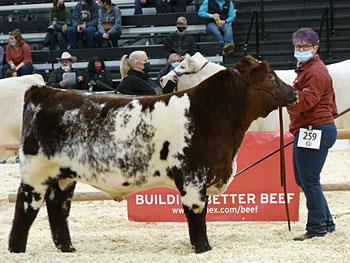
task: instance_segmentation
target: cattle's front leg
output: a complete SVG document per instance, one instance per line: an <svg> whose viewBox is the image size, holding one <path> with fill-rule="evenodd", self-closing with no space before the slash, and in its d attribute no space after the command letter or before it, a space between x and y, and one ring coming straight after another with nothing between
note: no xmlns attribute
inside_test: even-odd
<svg viewBox="0 0 350 263"><path fill-rule="evenodd" d="M186 176L182 177L178 176L175 176L175 182L180 192L181 196L182 203L186 216L188 223L190 239L191 243L194 248L196 253L202 253L211 250L208 240L206 228L206 221L205 219L207 211L207 206L206 185L206 181L204 177L199 177L198 173L191 176Z"/></svg>
<svg viewBox="0 0 350 263"><path fill-rule="evenodd" d="M195 209L191 209L185 205L183 203L184 212L185 212L188 223L190 239L191 243L192 244L194 248L196 253L202 253L211 250L208 239L207 234L206 225L206 221L205 219L207 211L207 202L206 200L204 209L199 213Z"/></svg>
<svg viewBox="0 0 350 263"><path fill-rule="evenodd" d="M71 204L71 199L73 196L76 182L69 186L66 190L62 191L59 186L58 181L51 186L50 191L46 200L46 204L48 213L52 236L55 246L63 252L74 252L76 251L71 242L67 219L69 215Z"/></svg>
<svg viewBox="0 0 350 263"><path fill-rule="evenodd" d="M15 208L15 213L11 231L9 239L9 251L16 253L25 252L26 248L28 233L31 226L44 200L45 192L40 193L31 186L23 183L21 183L18 190L16 203Z"/></svg>

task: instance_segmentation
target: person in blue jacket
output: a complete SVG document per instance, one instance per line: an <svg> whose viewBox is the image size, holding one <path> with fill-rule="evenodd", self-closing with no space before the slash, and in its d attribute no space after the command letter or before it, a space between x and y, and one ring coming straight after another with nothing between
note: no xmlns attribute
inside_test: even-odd
<svg viewBox="0 0 350 263"><path fill-rule="evenodd" d="M80 39L81 43L85 37L87 44L88 48L96 48L95 38L95 34L97 30L98 20L99 14L98 16L99 5L93 0L81 0L74 8L72 18L72 26L67 28L67 38L71 49L76 49L79 47L78 42Z"/></svg>
<svg viewBox="0 0 350 263"><path fill-rule="evenodd" d="M109 47L111 41L112 47L118 47L118 40L122 32L121 17L121 12L119 8L111 3L111 0L98 0L99 6L100 6L99 13L98 26L98 30L95 34L96 41L99 47Z"/></svg>
<svg viewBox="0 0 350 263"><path fill-rule="evenodd" d="M235 46L233 42L233 34L232 27L231 23L234 21L235 17L234 7L233 3L229 0L204 0L197 14L202 17L207 19L207 33L212 34L217 41L222 44L224 52L227 54L233 53Z"/></svg>

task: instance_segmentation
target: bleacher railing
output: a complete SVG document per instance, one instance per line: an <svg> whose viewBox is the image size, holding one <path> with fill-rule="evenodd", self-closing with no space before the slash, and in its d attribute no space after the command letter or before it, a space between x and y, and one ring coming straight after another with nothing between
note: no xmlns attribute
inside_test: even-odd
<svg viewBox="0 0 350 263"><path fill-rule="evenodd" d="M331 31L333 35L334 31L335 30L330 27L329 9L331 8L325 7L324 6L323 10L320 27L318 35L319 35L319 41L318 45L320 46L322 33L324 29L324 21L326 25L326 50L328 58L330 61L332 58L332 56L330 48L330 35ZM320 49L319 47L318 52L320 55ZM330 23L333 24L332 22ZM331 0L330 2L332 2ZM331 13L333 13L332 11ZM332 21L332 19L330 20Z"/></svg>
<svg viewBox="0 0 350 263"><path fill-rule="evenodd" d="M256 48L256 57L257 59L261 59L260 55L260 51L259 34L259 25L258 12L255 10L254 10L251 16L249 27L247 34L246 40L243 47L244 52L244 56L248 54L248 48L249 40L251 33L252 28L255 21L255 31L256 37L255 35L256 40L255 44Z"/></svg>

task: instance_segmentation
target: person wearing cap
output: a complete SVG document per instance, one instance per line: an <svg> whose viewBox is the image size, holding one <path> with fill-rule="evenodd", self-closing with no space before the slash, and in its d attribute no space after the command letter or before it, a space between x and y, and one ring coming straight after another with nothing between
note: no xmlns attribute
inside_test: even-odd
<svg viewBox="0 0 350 263"><path fill-rule="evenodd" d="M179 54L181 56L181 60L182 60L184 55L187 53L191 55L191 56L195 54L197 51L197 47L194 39L191 35L186 32L187 27L188 27L186 18L182 16L178 18L176 23L177 29L177 30L169 35L165 40L164 43L164 49L165 57L168 58L170 54L175 53Z"/></svg>
<svg viewBox="0 0 350 263"><path fill-rule="evenodd" d="M207 25L206 27L207 33L212 34L217 41L222 44L223 50L226 54L230 54L234 52L235 45L233 42L233 36L232 27L231 23L234 21L235 17L234 6L231 0L204 0L198 12L198 15L207 19Z"/></svg>
<svg viewBox="0 0 350 263"><path fill-rule="evenodd" d="M26 43L22 37L19 29L15 29L9 33L9 42L6 48L6 60L7 64L3 65L2 69L3 77L8 68L16 70L19 76L27 75L33 73L32 59L30 46Z"/></svg>
<svg viewBox="0 0 350 263"><path fill-rule="evenodd" d="M48 85L56 88L67 89L78 89L83 90L84 88L84 80L83 73L77 69L73 68L72 64L78 60L75 56L70 56L72 55L68 52L63 52L61 56L61 58L56 58L60 61L61 65L58 69L53 70L50 75L48 81ZM63 75L66 73L75 73L75 83L69 84L64 80L63 79Z"/></svg>
<svg viewBox="0 0 350 263"><path fill-rule="evenodd" d="M76 49L80 47L78 43L83 41L84 37L86 40L88 48L96 48L95 35L97 29L99 14L98 15L99 6L96 1L90 0L81 0L75 5L72 16L72 26L67 28L67 38L71 49Z"/></svg>
<svg viewBox="0 0 350 263"><path fill-rule="evenodd" d="M159 82L152 80L148 74L151 68L151 64L148 60L148 57L145 51L137 50L128 55L124 55L121 60L120 67L122 81L118 87L116 88L119 93L130 95L158 95L173 92L177 78L175 74L173 79L169 81L163 89L160 86Z"/></svg>
<svg viewBox="0 0 350 263"><path fill-rule="evenodd" d="M134 7L134 14L141 14L143 13L142 10L143 7L155 7L157 13L163 13L163 1L161 0L135 0Z"/></svg>

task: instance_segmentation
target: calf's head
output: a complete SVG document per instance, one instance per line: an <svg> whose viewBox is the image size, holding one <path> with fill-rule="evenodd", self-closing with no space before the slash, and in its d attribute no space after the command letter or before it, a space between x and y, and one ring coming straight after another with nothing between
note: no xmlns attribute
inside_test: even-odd
<svg viewBox="0 0 350 263"><path fill-rule="evenodd" d="M192 57L188 54L186 54L184 60L176 67L172 70L166 75L161 78L160 81L161 86L164 87L171 78L172 80L174 75L178 76L178 85L180 86L184 86L193 87L192 82L193 84L192 75L199 72L201 68L207 61L207 60L201 53L197 52L197 53L192 56ZM184 76L185 75L188 77L185 79L180 76ZM195 81L195 84L198 84L198 81ZM196 79L198 79L198 76L196 76Z"/></svg>
<svg viewBox="0 0 350 263"><path fill-rule="evenodd" d="M266 61L259 61L254 58L250 56L244 56L238 63L233 66L232 70L236 72L244 81L252 87L252 91L255 96L254 96L256 103L260 103L265 107L262 107L263 111L261 117L266 117L272 110L276 109L279 105L283 107L291 105L297 101L297 93L295 89L281 80L276 74Z"/></svg>

